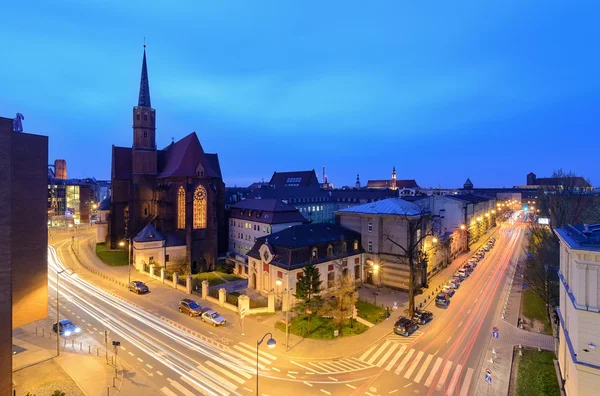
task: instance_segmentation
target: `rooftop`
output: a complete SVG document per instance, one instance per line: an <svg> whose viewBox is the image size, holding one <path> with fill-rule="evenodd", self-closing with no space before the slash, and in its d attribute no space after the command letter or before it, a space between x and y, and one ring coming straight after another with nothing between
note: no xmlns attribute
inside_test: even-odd
<svg viewBox="0 0 600 396"><path fill-rule="evenodd" d="M335 213L344 214L352 213L357 214L369 214L395 216L420 216L423 210L418 205L399 198L391 198L339 210Z"/></svg>
<svg viewBox="0 0 600 396"><path fill-rule="evenodd" d="M264 237L258 238L253 249L257 251L266 241L270 245L283 247L291 249L307 246L338 241L342 239L350 241L356 240L360 241L360 233L338 225L322 223L316 224L306 224L293 226Z"/></svg>
<svg viewBox="0 0 600 396"><path fill-rule="evenodd" d="M556 229L556 231L562 238L572 249L600 251L600 224L579 224L577 225L568 225L562 228Z"/></svg>

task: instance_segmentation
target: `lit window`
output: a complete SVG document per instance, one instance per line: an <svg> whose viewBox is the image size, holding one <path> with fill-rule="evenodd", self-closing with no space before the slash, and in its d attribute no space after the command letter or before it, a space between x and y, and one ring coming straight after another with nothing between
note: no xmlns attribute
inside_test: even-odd
<svg viewBox="0 0 600 396"><path fill-rule="evenodd" d="M372 232L373 226L372 222L370 220L368 223L368 232Z"/></svg>
<svg viewBox="0 0 600 396"><path fill-rule="evenodd" d="M327 249L327 256L333 256L333 249L332 245L329 245Z"/></svg>
<svg viewBox="0 0 600 396"><path fill-rule="evenodd" d="M206 200L207 196L206 189L202 186L198 186L194 192L193 213L193 228L196 229L206 228L207 224L207 204Z"/></svg>
<svg viewBox="0 0 600 396"><path fill-rule="evenodd" d="M185 192L184 187L180 186L178 191L177 206L177 228L180 229L185 229Z"/></svg>

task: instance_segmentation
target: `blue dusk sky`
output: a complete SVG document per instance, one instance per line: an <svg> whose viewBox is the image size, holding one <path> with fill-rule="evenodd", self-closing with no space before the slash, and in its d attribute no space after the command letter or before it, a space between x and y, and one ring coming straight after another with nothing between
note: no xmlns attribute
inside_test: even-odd
<svg viewBox="0 0 600 396"><path fill-rule="evenodd" d="M400 178L414 178L422 186L458 187L469 177L477 187L524 185L527 172L548 177L556 167L589 177L596 186L600 184L599 150L600 80L599 29L600 1L533 0L529 1L337 1L241 0L237 1L7 0L1 5L0 43L0 116L10 117L23 112L25 131L50 136L49 159L66 158L70 177L110 178L111 145L132 146L132 107L137 104L144 36L146 40L152 105L157 110L157 146L161 148L195 130L206 152L218 152L226 185L243 185L269 178L274 171L315 169L320 177L322 165L335 186L353 185L358 172L362 180L389 178L394 165Z"/></svg>

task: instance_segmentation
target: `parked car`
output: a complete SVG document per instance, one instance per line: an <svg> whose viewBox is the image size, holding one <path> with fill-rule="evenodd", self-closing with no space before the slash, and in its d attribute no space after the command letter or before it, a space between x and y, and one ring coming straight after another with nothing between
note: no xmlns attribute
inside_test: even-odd
<svg viewBox="0 0 600 396"><path fill-rule="evenodd" d="M138 294L142 293L146 293L149 292L149 289L143 282L139 281L131 281L129 285L129 290Z"/></svg>
<svg viewBox="0 0 600 396"><path fill-rule="evenodd" d="M435 301L435 305L438 307L446 307L450 304L450 300L449 296L445 293L441 292L436 297Z"/></svg>
<svg viewBox="0 0 600 396"><path fill-rule="evenodd" d="M458 289L460 286L460 281L457 279L453 278L449 281L448 286L455 288L453 289Z"/></svg>
<svg viewBox="0 0 600 396"><path fill-rule="evenodd" d="M401 317L394 325L394 333L403 336L407 337L411 335L419 328L418 324L414 321L410 319L405 317Z"/></svg>
<svg viewBox="0 0 600 396"><path fill-rule="evenodd" d="M474 266L468 263L464 265L463 268L469 273L473 272L474 268Z"/></svg>
<svg viewBox="0 0 600 396"><path fill-rule="evenodd" d="M450 285L446 285L442 287L442 292L447 294L450 298L451 297L455 294L455 290L454 287L448 286Z"/></svg>
<svg viewBox="0 0 600 396"><path fill-rule="evenodd" d="M57 329L60 336L64 336L67 337L71 335L76 334L81 332L81 329L74 324L69 320L65 319L58 322L59 323L54 323L53 327L53 331L57 334Z"/></svg>
<svg viewBox="0 0 600 396"><path fill-rule="evenodd" d="M188 314L190 317L199 316L202 314L203 309L196 301L189 299L185 299L181 300L179 304L179 312Z"/></svg>
<svg viewBox="0 0 600 396"><path fill-rule="evenodd" d="M467 278L470 274L465 268L460 268L458 271L459 275L463 276L463 278Z"/></svg>
<svg viewBox="0 0 600 396"><path fill-rule="evenodd" d="M221 325L225 325L226 321L227 320L220 315L220 314L215 311L211 309L207 310L205 310L200 316L202 321L205 322L209 323L216 327Z"/></svg>
<svg viewBox="0 0 600 396"><path fill-rule="evenodd" d="M460 273L460 271L458 271L453 275L453 279L458 279L459 282L462 282L466 278L465 275Z"/></svg>
<svg viewBox="0 0 600 396"><path fill-rule="evenodd" d="M469 260L468 259L467 264L470 265L474 268L477 266L477 261L475 260L471 260L473 259Z"/></svg>
<svg viewBox="0 0 600 396"><path fill-rule="evenodd" d="M413 321L420 325L424 325L428 323L433 320L433 313L428 311L422 310L416 310L412 318Z"/></svg>

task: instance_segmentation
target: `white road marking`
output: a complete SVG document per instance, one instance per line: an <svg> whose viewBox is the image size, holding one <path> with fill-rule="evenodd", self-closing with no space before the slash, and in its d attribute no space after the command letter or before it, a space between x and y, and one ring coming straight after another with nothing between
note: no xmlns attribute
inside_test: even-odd
<svg viewBox="0 0 600 396"><path fill-rule="evenodd" d="M450 336L446 342L447 343L449 343L450 339L451 341L452 336Z"/></svg>
<svg viewBox="0 0 600 396"><path fill-rule="evenodd" d="M443 360L441 357L438 357L431 371L424 384L426 387L430 387L434 377L438 370Z"/></svg>
<svg viewBox="0 0 600 396"><path fill-rule="evenodd" d="M129 355L133 357L134 355L132 352L128 352Z"/></svg>
<svg viewBox="0 0 600 396"><path fill-rule="evenodd" d="M394 372L394 374L398 375L404 368L408 362L408 361L414 353L416 351L413 349L411 349L407 354L400 364L396 369Z"/></svg>
<svg viewBox="0 0 600 396"><path fill-rule="evenodd" d="M248 350L237 345L234 345L233 348L250 356L254 358L254 361L256 361L256 351L252 352ZM270 364L271 362L271 360L269 360L259 355L258 358L258 360L266 364Z"/></svg>
<svg viewBox="0 0 600 396"><path fill-rule="evenodd" d="M345 385L353 389L357 389L355 388L357 387L350 384L347 384Z"/></svg>
<svg viewBox="0 0 600 396"><path fill-rule="evenodd" d="M462 365L458 364L456 366L453 374L448 388L446 394L450 396L454 394L454 390L460 377L460 376L462 369Z"/></svg>
<svg viewBox="0 0 600 396"><path fill-rule="evenodd" d="M306 381L303 381L304 384L309 386L312 387L313 387L313 385Z"/></svg>
<svg viewBox="0 0 600 396"><path fill-rule="evenodd" d="M256 363L256 359L254 359L254 360L246 356L239 354L240 355L236 355L236 358L243 360L249 363L255 367ZM259 363L258 365L261 370L263 370L267 367ZM221 353L220 355L226 358L229 358L229 355L225 354L226 353Z"/></svg>
<svg viewBox="0 0 600 396"><path fill-rule="evenodd" d="M273 370L279 372L280 372L280 369L276 368L277 367L272 367Z"/></svg>
<svg viewBox="0 0 600 396"><path fill-rule="evenodd" d="M398 346L400 344L394 343L391 347L386 353L379 361L376 365L378 367L382 367L383 363L388 359Z"/></svg>
<svg viewBox="0 0 600 396"><path fill-rule="evenodd" d="M419 384L424 374L430 363L433 358L433 355L429 354L431 355L428 355L419 371L413 381Z"/></svg>
<svg viewBox="0 0 600 396"><path fill-rule="evenodd" d="M142 359L138 357L137 359L139 362L143 362L143 359Z"/></svg>
<svg viewBox="0 0 600 396"><path fill-rule="evenodd" d="M94 331L98 331L98 329L94 327L93 328Z"/></svg>
<svg viewBox="0 0 600 396"><path fill-rule="evenodd" d="M298 372L296 371L288 371L288 373L293 374L298 374Z"/></svg>
<svg viewBox="0 0 600 396"><path fill-rule="evenodd" d="M153 369L153 366L149 365L151 364L146 364L146 367L150 368L148 369Z"/></svg>
<svg viewBox="0 0 600 396"><path fill-rule="evenodd" d="M398 389L396 389L389 392L389 394L390 394L394 393L398 391Z"/></svg>
<svg viewBox="0 0 600 396"><path fill-rule="evenodd" d="M388 340L377 350L375 354L373 354L369 360L368 359L367 363L372 364L383 352L391 342L391 341Z"/></svg>
<svg viewBox="0 0 600 396"><path fill-rule="evenodd" d="M474 371L472 368L467 368L467 373L463 381L463 383L461 389L460 396L467 396L470 384Z"/></svg>
<svg viewBox="0 0 600 396"><path fill-rule="evenodd" d="M471 309L467 312L468 315L469 313L470 315Z"/></svg>
<svg viewBox="0 0 600 396"><path fill-rule="evenodd" d="M396 353L394 357L386 367L385 369L386 371L390 371L400 357L404 352L406 350L406 346L402 346L400 350Z"/></svg>
<svg viewBox="0 0 600 396"><path fill-rule="evenodd" d="M256 353L256 348L243 342L239 342L238 345L240 345L250 350L251 352ZM265 356L266 357L272 360L276 360L278 358L261 350L259 350L259 355Z"/></svg>
<svg viewBox="0 0 600 396"><path fill-rule="evenodd" d="M243 389L249 392L253 393L254 391L251 389L244 387Z"/></svg>
<svg viewBox="0 0 600 396"><path fill-rule="evenodd" d="M376 345L375 345L369 349L360 356L359 360L364 361L364 360L376 347Z"/></svg>
<svg viewBox="0 0 600 396"><path fill-rule="evenodd" d="M170 380L170 385L182 393L186 396L194 396L194 394L188 390L176 381ZM186 381L188 380L183 379Z"/></svg>
<svg viewBox="0 0 600 396"><path fill-rule="evenodd" d="M320 389L320 391L326 394L331 395L331 393L323 389Z"/></svg>
<svg viewBox="0 0 600 396"><path fill-rule="evenodd" d="M293 379L296 379L296 377L290 374L287 374L287 376Z"/></svg>
<svg viewBox="0 0 600 396"><path fill-rule="evenodd" d="M463 323L463 321L461 321L458 326L460 328Z"/></svg>
<svg viewBox="0 0 600 396"><path fill-rule="evenodd" d="M406 388L412 385L412 383L410 383L406 385L403 387Z"/></svg>
<svg viewBox="0 0 600 396"><path fill-rule="evenodd" d="M160 375L158 376L163 376L163 373L159 371L156 371L156 374Z"/></svg>
<svg viewBox="0 0 600 396"><path fill-rule="evenodd" d="M125 351L127 349L125 347L121 346L120 345L120 349Z"/></svg>
<svg viewBox="0 0 600 396"><path fill-rule="evenodd" d="M442 374L440 378L436 387L436 390L441 390L446 380L452 366L453 362L451 361L447 361L442 372Z"/></svg>
<svg viewBox="0 0 600 396"><path fill-rule="evenodd" d="M478 297L474 302L476 303L478 301Z"/></svg>
<svg viewBox="0 0 600 396"><path fill-rule="evenodd" d="M211 387L213 387L228 394L230 393L224 388L226 387L233 390L237 389L237 385L234 384L213 372L213 371L201 365L197 365L197 370L202 372L206 375L202 375L192 370L188 373L195 378L201 383L207 383ZM180 377L184 380L185 380L185 377ZM222 385L223 389L219 387Z"/></svg>
<svg viewBox="0 0 600 396"><path fill-rule="evenodd" d="M176 394L166 387L164 387L160 389L162 393L163 393L168 396L177 396Z"/></svg>
<svg viewBox="0 0 600 396"><path fill-rule="evenodd" d="M337 379L333 377L329 376L327 377L333 381L338 382L338 379Z"/></svg>
<svg viewBox="0 0 600 396"><path fill-rule="evenodd" d="M420 351L417 356L413 362L410 366L406 373L405 372L404 378L409 379L412 374L416 368L421 359L424 354L424 352Z"/></svg>

